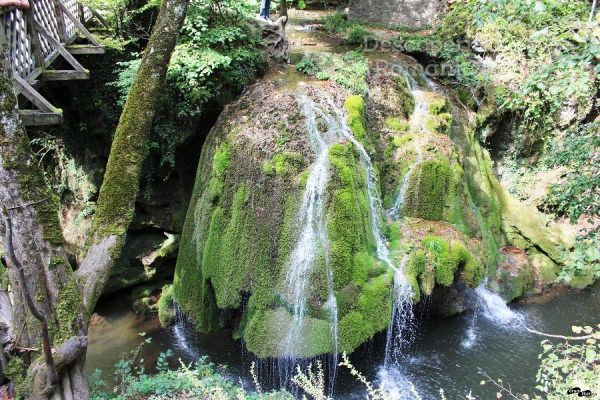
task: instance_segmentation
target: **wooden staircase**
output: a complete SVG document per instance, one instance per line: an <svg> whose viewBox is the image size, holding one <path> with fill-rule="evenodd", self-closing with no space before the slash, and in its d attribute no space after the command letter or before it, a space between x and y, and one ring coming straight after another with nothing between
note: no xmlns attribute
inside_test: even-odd
<svg viewBox="0 0 600 400"><path fill-rule="evenodd" d="M38 92L37 88L45 81L57 81L89 79L90 72L79 63L73 55L92 54L103 54L105 50L83 24L92 18L92 11L75 0L30 0L30 10L20 10L13 7L0 9L0 45L4 46L12 68L16 93L25 98L24 104L30 105L32 109L20 109L23 122L26 126L61 124L63 120L62 110L54 106ZM52 63L61 56L72 69L56 70L51 68ZM81 35L89 42L84 45L73 45L74 40Z"/></svg>

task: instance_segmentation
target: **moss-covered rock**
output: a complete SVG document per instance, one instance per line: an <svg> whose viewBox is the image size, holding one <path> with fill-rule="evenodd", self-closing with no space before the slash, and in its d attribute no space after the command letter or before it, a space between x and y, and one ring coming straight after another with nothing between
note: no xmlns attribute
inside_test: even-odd
<svg viewBox="0 0 600 400"><path fill-rule="evenodd" d="M166 327L170 326L174 321L176 316L176 312L173 297L173 285L166 285L162 287L160 297L157 304L158 310L158 315L161 326Z"/></svg>
<svg viewBox="0 0 600 400"><path fill-rule="evenodd" d="M192 319L200 331L209 331L226 326L232 327L250 351L261 357L293 356L308 357L333 351L327 268L331 268L335 296L341 303L338 314L340 324L349 313L359 314L367 322L361 335L354 337L346 348L351 350L387 327L391 304L391 279L376 257L371 225L365 166L354 144L342 139L343 131L338 132L339 140L328 145L328 175L322 221L327 230L328 252L318 249L309 273L310 286L306 291L306 314L299 329L304 340L291 348L286 341L293 319L291 301L287 296L286 277L292 251L299 238L303 215L298 214L316 154L306 128L308 122L295 92L280 92L268 97L260 95L265 86L251 90L221 116L203 148L194 191L182 236L173 289L173 299ZM340 118L339 110L345 110L344 121L358 140L368 146L369 138L364 121L364 101L360 96L338 97L336 110L317 95L312 98L333 118ZM287 113L286 138L282 141L278 113ZM270 116L247 123L256 111L271 108ZM326 119L317 119L315 126L325 135L336 134L326 129Z"/></svg>

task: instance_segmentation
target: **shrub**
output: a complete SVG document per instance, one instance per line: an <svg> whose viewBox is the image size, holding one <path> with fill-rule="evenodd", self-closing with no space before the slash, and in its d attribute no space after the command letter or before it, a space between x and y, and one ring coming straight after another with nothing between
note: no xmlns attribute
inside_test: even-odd
<svg viewBox="0 0 600 400"><path fill-rule="evenodd" d="M332 33L336 33L345 31L349 26L348 18L346 14L342 12L337 12L324 18L324 27L327 32Z"/></svg>

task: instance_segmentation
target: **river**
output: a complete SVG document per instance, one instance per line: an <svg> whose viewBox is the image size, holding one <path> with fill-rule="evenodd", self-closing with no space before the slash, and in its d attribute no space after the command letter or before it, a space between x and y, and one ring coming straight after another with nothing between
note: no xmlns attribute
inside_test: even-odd
<svg viewBox="0 0 600 400"><path fill-rule="evenodd" d="M540 342L542 338L527 331L524 326L555 334L571 334L571 325L586 325L597 323L600 312L600 284L592 288L578 291L554 288L550 293L513 304L511 309L522 316L524 322L503 325L486 318L483 310L450 318L429 317L426 310L421 310L419 327L413 343L406 349L400 374L392 374L392 381L401 386L404 379L412 381L425 399L438 399L439 388L443 388L449 399L463 398L470 390L477 398L486 399L496 396L490 385L479 386L485 374L510 384L516 392L532 392L535 385L535 375L539 362L537 355L541 352ZM173 349L173 360L181 359L188 363L205 354L215 365L226 364L228 374L237 381L240 377L250 388L249 369L254 357L243 349L241 344L231 339L230 331L206 335L189 333L183 336L181 330L161 329L155 319L145 320L139 318L126 306L115 300L100 305L96 312L105 319L104 323L91 326L87 365L88 373L101 368L109 378L114 363L120 359L123 353L134 349L144 339L137 334L144 331L153 341L145 345L140 356L151 373L158 353ZM373 381L380 381L384 358L385 334L361 348L350 357L357 368ZM364 399L365 389L340 368L335 390L335 399Z"/></svg>

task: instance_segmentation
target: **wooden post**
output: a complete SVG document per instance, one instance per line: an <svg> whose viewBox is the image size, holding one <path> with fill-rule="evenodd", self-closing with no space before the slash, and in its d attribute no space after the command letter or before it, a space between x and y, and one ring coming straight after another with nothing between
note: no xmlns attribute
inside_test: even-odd
<svg viewBox="0 0 600 400"><path fill-rule="evenodd" d="M64 15L62 7L62 3L58 0L52 0L54 7L55 14L58 26L57 27L58 32L61 43L67 43L68 39L64 17Z"/></svg>
<svg viewBox="0 0 600 400"><path fill-rule="evenodd" d="M31 43L33 52L33 56L35 61L35 67L44 67L44 58L42 52L42 48L40 40L38 35L34 28L33 23L33 8L28 10L24 10L23 12L26 18L27 27L26 28L28 33L31 38Z"/></svg>

